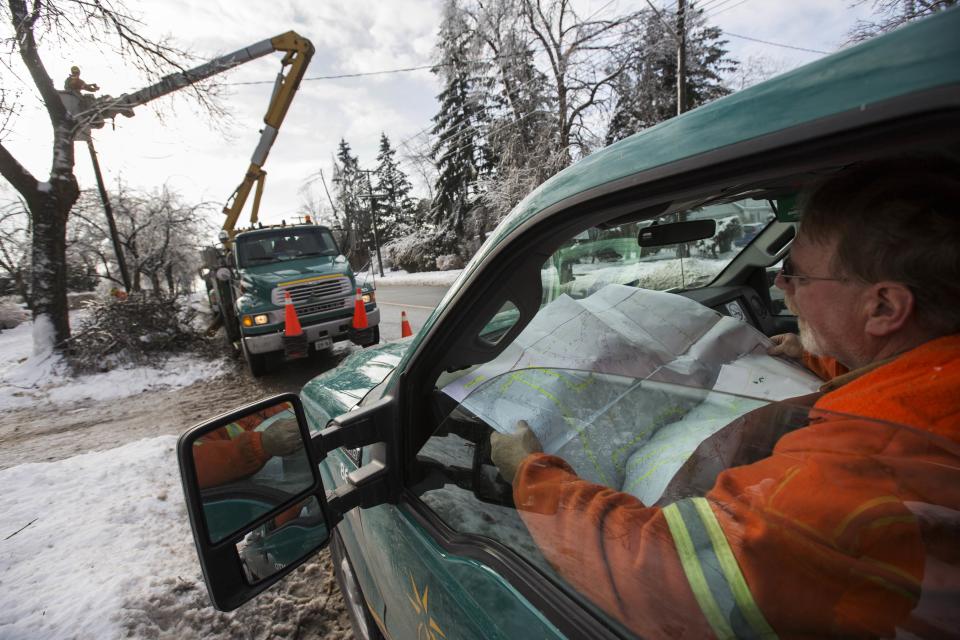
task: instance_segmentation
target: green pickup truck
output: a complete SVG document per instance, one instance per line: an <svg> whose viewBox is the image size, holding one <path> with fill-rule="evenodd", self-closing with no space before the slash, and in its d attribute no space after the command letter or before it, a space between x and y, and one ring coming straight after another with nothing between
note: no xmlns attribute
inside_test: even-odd
<svg viewBox="0 0 960 640"><path fill-rule="evenodd" d="M924 547L914 527L957 529L960 448L954 439L888 421L856 419L922 442L941 462L903 476L886 452L851 463L840 477L823 472L821 489L798 494L785 478L729 487L727 503L703 498L713 482L678 493L679 470L724 424L761 414L773 435L809 424L809 404L775 401L811 390L799 367L765 356L765 337L797 329L797 321L776 293L774 278L808 278L786 262L796 232L798 192L845 167L893 154L957 154L960 150L960 11L947 11L691 111L584 158L537 188L499 225L414 338L358 352L296 393L269 398L193 427L179 441L178 456L196 546L213 606L230 611L283 578L327 544L359 638L559 638L849 636L949 637L960 629L960 574L955 545ZM510 433L519 419L528 422L546 450L558 453L587 483L570 486L566 500L550 505L523 503L491 460L491 433ZM812 512L865 482L893 481L895 493L948 472L954 479L937 483L947 498L915 491L906 504L890 496L871 501L821 532L819 521L790 522L775 511L783 494L807 501ZM221 465L220 484L211 482L206 453L270 433L279 410L298 429L299 441L252 473ZM570 530L579 506L576 489L609 486L610 509L630 511L660 536L622 527L595 509ZM748 514L762 507L769 518L759 530L713 526L726 505ZM751 240L701 243L733 216L745 226L763 224ZM845 563L844 585L803 582L838 559ZM761 542L788 539L790 553L770 551ZM904 551L888 562L872 559L880 548ZM886 470L873 480L856 473L872 464ZM551 521L568 522L564 535L551 535ZM759 555L746 557L740 549L755 539ZM903 571L897 563L919 563L917 571Z"/></svg>
<svg viewBox="0 0 960 640"><path fill-rule="evenodd" d="M252 375L261 376L290 355L284 339L286 294L290 295L306 340L306 350L318 352L328 351L334 342L351 340L363 347L379 343L379 313L373 287L366 283L360 287L368 322L367 331L357 332L352 327L357 286L354 274L329 229L320 225L306 223L263 227L240 231L234 236L231 249L226 252L209 249L204 254L208 269L205 276L211 305L222 320L228 341L243 354Z"/></svg>

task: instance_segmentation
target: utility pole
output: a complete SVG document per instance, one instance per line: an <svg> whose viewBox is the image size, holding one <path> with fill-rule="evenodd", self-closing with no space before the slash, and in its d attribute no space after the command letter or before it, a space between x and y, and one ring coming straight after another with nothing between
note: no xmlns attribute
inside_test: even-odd
<svg viewBox="0 0 960 640"><path fill-rule="evenodd" d="M687 109L686 80L686 35L685 20L686 0L678 0L677 19L677 115L684 113Z"/></svg>
<svg viewBox="0 0 960 640"><path fill-rule="evenodd" d="M378 219L376 209L376 196L372 189L372 183L370 177L372 170L361 170L362 172L366 174L368 186L368 195L366 197L370 203L370 207L375 248L380 276L383 279L385 276L382 264L381 249L378 234Z"/></svg>
<svg viewBox="0 0 960 640"><path fill-rule="evenodd" d="M100 196L104 207L105 215L107 219L111 238L124 287L127 292L131 292L131 282L124 258L117 228L95 149L91 137L87 136L86 140L93 166Z"/></svg>

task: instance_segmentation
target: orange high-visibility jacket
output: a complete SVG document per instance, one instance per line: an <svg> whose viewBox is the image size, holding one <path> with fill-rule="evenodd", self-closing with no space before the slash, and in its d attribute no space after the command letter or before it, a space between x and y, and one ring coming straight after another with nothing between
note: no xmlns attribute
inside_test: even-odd
<svg viewBox="0 0 960 640"><path fill-rule="evenodd" d="M223 484L246 477L260 470L271 457L262 449L262 434L254 430L264 420L287 409L287 405L278 405L244 417L225 427L209 433L196 442L193 448L193 455L200 489Z"/></svg>
<svg viewBox="0 0 960 640"><path fill-rule="evenodd" d="M890 636L898 626L923 637L936 632L956 633L960 591L960 334L928 342L822 397L811 412L811 423L780 438L768 458L722 472L705 496L692 496L662 508L645 506L633 496L579 479L561 458L545 454L532 454L519 466L513 496L521 516L548 560L568 582L637 634L648 637L771 636ZM881 423L827 412L841 412L889 422Z"/></svg>

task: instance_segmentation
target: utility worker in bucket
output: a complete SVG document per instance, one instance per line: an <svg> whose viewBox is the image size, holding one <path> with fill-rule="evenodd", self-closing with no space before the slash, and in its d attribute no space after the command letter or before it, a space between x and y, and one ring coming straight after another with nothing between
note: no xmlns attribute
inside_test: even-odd
<svg viewBox="0 0 960 640"><path fill-rule="evenodd" d="M630 495L580 479L564 459L543 453L534 433L522 422L516 435L491 435L492 456L505 478L512 481L516 508L544 555L563 578L638 635L652 637L948 637L960 630L960 287L960 166L937 157L869 161L840 172L804 197L800 229L776 282L799 321L799 339L781 339L779 345L823 373L844 371L815 403L807 423L798 425L750 463L721 470L711 486L650 507Z"/></svg>
<svg viewBox="0 0 960 640"><path fill-rule="evenodd" d="M70 70L70 75L64 80L64 90L73 92L79 95L81 91L86 91L95 92L99 90L99 86L94 83L87 83L80 78L80 68L77 66L72 66Z"/></svg>

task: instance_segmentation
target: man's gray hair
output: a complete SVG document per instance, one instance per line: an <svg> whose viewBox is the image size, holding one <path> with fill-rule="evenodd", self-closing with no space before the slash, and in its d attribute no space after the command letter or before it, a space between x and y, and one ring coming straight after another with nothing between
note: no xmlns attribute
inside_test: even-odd
<svg viewBox="0 0 960 640"><path fill-rule="evenodd" d="M824 242L839 238L834 264L830 265L831 272L868 282L895 281L909 286L915 297L917 319L925 329L937 336L960 332L960 162L941 156L903 156L864 162L845 169L821 182L802 198L801 234L815 242Z"/></svg>

